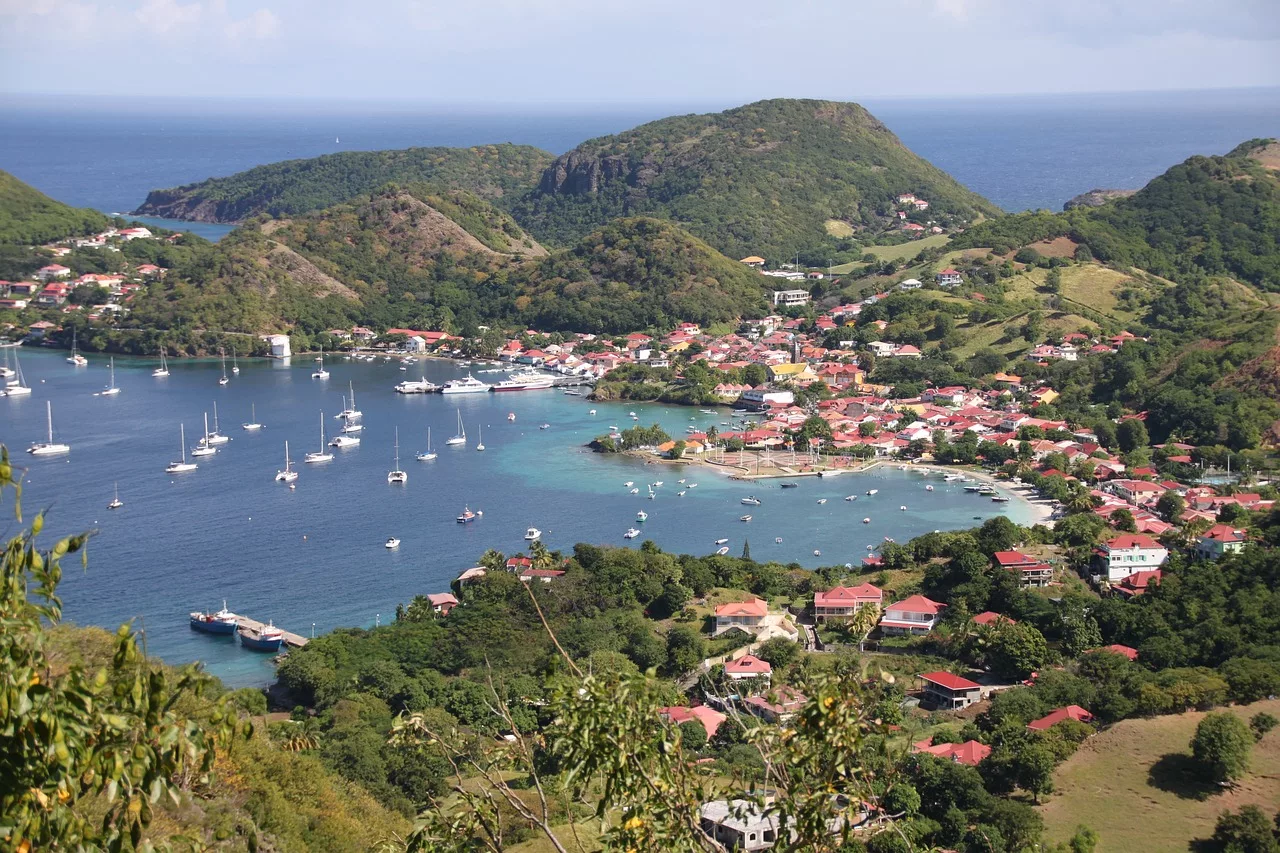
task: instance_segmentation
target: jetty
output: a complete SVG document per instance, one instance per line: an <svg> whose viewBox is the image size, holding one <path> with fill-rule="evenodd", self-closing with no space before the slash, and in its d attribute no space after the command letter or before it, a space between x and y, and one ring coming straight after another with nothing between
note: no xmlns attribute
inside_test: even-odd
<svg viewBox="0 0 1280 853"><path fill-rule="evenodd" d="M280 629L283 633L283 643L287 646L293 648L300 648L305 646L309 642L308 638L298 634ZM267 624L246 616L237 614L237 622L238 626L248 628L252 630L260 632L267 627Z"/></svg>

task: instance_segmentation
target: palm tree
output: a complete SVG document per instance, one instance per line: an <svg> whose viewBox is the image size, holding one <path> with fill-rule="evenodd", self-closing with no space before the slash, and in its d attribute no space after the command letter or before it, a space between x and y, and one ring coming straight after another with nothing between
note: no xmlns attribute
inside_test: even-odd
<svg viewBox="0 0 1280 853"><path fill-rule="evenodd" d="M531 561L531 568L544 570L553 568L555 564L555 557L540 540L535 540L530 544L529 554Z"/></svg>
<svg viewBox="0 0 1280 853"><path fill-rule="evenodd" d="M507 561L505 555L493 549L488 549L479 559L477 565L486 569L486 570L495 572L505 570Z"/></svg>
<svg viewBox="0 0 1280 853"><path fill-rule="evenodd" d="M1088 512L1097 507L1097 498L1091 494L1090 490L1082 485L1076 483L1066 501L1066 507L1071 513Z"/></svg>

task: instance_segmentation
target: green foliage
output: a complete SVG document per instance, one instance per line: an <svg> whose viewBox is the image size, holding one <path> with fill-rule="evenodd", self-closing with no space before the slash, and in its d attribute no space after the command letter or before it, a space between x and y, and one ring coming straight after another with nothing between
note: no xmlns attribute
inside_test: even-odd
<svg viewBox="0 0 1280 853"><path fill-rule="evenodd" d="M1259 712L1251 717L1249 721L1250 728L1253 733L1256 740L1261 740L1272 730L1280 725L1280 720L1274 715L1264 712Z"/></svg>
<svg viewBox="0 0 1280 853"><path fill-rule="evenodd" d="M6 172L0 171L0 253L19 250L29 245L81 236L104 230L110 225L110 219L99 212L84 208L74 208L53 200Z"/></svg>
<svg viewBox="0 0 1280 853"><path fill-rule="evenodd" d="M755 653L756 657L767 662L776 670L784 669L799 658L800 650L797 644L783 637L774 637L761 644Z"/></svg>
<svg viewBox="0 0 1280 853"><path fill-rule="evenodd" d="M705 746L708 740L705 727L699 720L689 720L679 725L680 738L682 747L691 753L697 753Z"/></svg>
<svg viewBox="0 0 1280 853"><path fill-rule="evenodd" d="M1198 725L1191 741L1191 750L1204 778L1212 782L1229 783L1239 779L1247 770L1254 739L1248 727L1238 716L1226 711L1208 713Z"/></svg>
<svg viewBox="0 0 1280 853"><path fill-rule="evenodd" d="M1224 811L1219 817L1214 830L1212 841L1216 850L1222 853L1277 853L1280 849L1280 841L1278 841L1271 822L1257 805L1243 805L1239 812Z"/></svg>

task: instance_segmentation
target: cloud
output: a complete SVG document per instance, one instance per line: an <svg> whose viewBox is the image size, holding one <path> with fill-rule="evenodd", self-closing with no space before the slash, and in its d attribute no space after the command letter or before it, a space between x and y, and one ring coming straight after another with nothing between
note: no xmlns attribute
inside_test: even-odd
<svg viewBox="0 0 1280 853"><path fill-rule="evenodd" d="M164 34L196 24L202 16L202 5L197 2L183 5L173 0L148 0L134 12L134 18L145 28L155 34Z"/></svg>
<svg viewBox="0 0 1280 853"><path fill-rule="evenodd" d="M233 41L240 41L245 39L262 40L272 38L280 32L281 19L274 13L267 8L260 8L243 18L229 21L223 28L225 35Z"/></svg>

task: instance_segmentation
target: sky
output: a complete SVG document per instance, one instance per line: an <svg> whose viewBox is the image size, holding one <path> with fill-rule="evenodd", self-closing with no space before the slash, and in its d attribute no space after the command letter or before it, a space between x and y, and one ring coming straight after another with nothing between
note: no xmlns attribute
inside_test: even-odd
<svg viewBox="0 0 1280 853"><path fill-rule="evenodd" d="M387 101L493 105L743 102L771 97L866 98L1207 89L1280 85L1280 0L731 0L193 0L0 0L0 94L26 94Z"/></svg>

